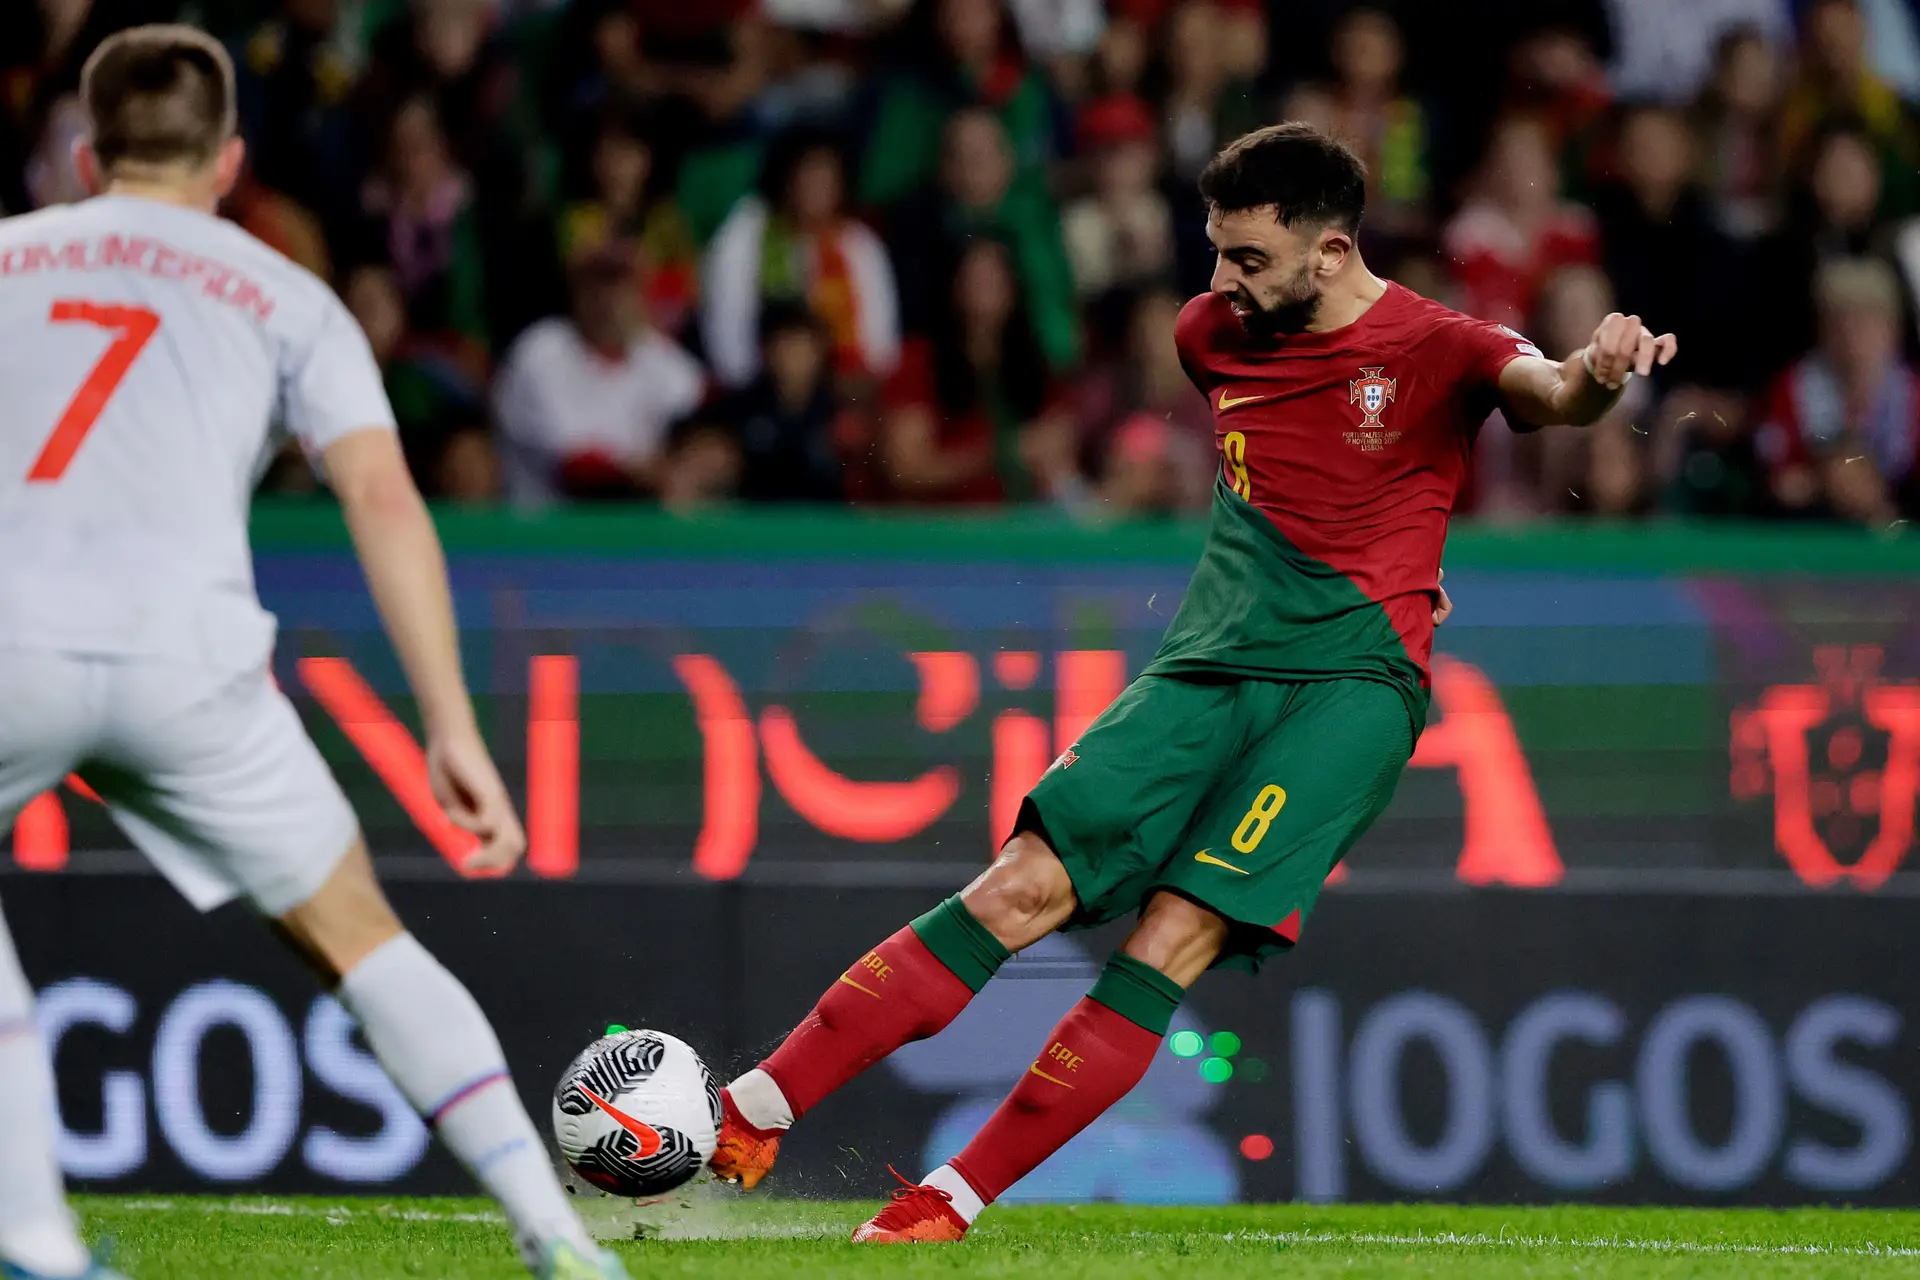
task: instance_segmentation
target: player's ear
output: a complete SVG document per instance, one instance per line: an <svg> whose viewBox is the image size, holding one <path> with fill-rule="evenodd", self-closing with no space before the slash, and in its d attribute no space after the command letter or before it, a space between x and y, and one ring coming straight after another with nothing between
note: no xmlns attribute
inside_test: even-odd
<svg viewBox="0 0 1920 1280"><path fill-rule="evenodd" d="M1328 275L1336 274L1346 263L1355 250L1354 235L1337 227L1328 227L1320 233L1316 246L1319 258L1318 269Z"/></svg>
<svg viewBox="0 0 1920 1280"><path fill-rule="evenodd" d="M224 141L217 155L215 169L215 193L218 199L224 200L238 182L245 164L246 149L244 140L237 135Z"/></svg>
<svg viewBox="0 0 1920 1280"><path fill-rule="evenodd" d="M84 188L91 194L101 194L106 189L106 179L97 155L88 140L83 138L73 141L72 154L75 170Z"/></svg>

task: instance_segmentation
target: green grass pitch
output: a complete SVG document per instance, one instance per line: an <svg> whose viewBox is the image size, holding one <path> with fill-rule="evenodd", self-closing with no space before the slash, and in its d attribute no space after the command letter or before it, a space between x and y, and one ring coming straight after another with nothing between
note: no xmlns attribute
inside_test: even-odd
<svg viewBox="0 0 1920 1280"><path fill-rule="evenodd" d="M960 1245L875 1248L846 1244L847 1233L875 1207L869 1204L746 1198L714 1190L652 1223L653 1237L616 1243L634 1277L828 1277L927 1276L1092 1278L1253 1276L1340 1277L1809 1277L1920 1276L1920 1211L1615 1209L1590 1207L1316 1206L1282 1205L1215 1208L1138 1208L1112 1205L994 1209ZM118 1262L137 1280L315 1277L343 1280L431 1277L466 1280L521 1276L496 1212L485 1201L152 1197L84 1197L79 1204L90 1238L112 1237ZM599 1230L631 1230L605 1202L585 1205Z"/></svg>

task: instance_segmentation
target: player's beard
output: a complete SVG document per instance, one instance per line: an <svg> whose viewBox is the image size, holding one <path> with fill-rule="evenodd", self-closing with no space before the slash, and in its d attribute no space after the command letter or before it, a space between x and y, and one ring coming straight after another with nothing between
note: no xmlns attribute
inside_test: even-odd
<svg viewBox="0 0 1920 1280"><path fill-rule="evenodd" d="M1263 304L1249 293L1244 295L1251 308L1240 315L1241 322L1249 334L1257 338L1269 339L1289 334L1305 332L1316 317L1322 294L1313 283L1310 269L1304 262L1296 276L1279 289L1272 300Z"/></svg>

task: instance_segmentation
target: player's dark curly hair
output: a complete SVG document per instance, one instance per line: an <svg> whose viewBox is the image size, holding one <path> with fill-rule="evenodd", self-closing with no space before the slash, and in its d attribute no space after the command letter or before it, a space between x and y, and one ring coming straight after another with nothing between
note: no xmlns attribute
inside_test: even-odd
<svg viewBox="0 0 1920 1280"><path fill-rule="evenodd" d="M1280 224L1291 227L1298 223L1338 227L1350 233L1356 232L1365 208L1365 168L1359 157L1345 145L1302 122L1292 121L1257 129L1232 142L1209 162L1198 179L1199 191L1210 206L1226 213L1273 206Z"/></svg>

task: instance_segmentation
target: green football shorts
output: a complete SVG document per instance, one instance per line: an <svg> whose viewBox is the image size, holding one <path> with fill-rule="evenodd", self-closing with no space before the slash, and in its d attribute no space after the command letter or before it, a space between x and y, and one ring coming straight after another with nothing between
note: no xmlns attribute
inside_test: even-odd
<svg viewBox="0 0 1920 1280"><path fill-rule="evenodd" d="M1265 959L1292 946L1332 868L1387 805L1414 745L1405 698L1387 683L1359 678L1297 682L1148 675L1137 678L1035 785L1021 811L1019 826L1044 838L1069 871L1079 903L1067 929L1094 927L1138 910L1156 889L1174 892L1218 913L1233 925L1218 965L1256 970Z"/></svg>

